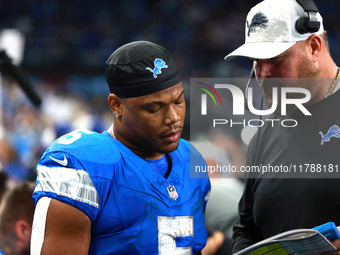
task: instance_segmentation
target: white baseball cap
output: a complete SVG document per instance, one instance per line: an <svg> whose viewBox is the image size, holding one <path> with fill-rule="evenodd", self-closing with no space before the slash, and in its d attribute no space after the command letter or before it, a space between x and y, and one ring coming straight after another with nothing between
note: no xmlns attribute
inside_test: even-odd
<svg viewBox="0 0 340 255"><path fill-rule="evenodd" d="M320 23L320 27L318 31L314 33L309 32L309 33L300 34L296 29L295 25L297 20L302 17L309 17L303 9L295 0L264 0L252 8L247 15L245 30L245 44L244 44L226 56L224 59L229 60L236 56L242 56L257 59L267 59L272 58L284 52L296 43L296 42L306 40L313 34L320 35L324 30L322 16L317 11L316 18Z"/></svg>

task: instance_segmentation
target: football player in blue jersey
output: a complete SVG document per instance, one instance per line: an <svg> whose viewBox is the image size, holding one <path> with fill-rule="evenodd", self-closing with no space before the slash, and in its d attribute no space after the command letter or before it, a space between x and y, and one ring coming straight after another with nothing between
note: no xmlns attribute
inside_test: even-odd
<svg viewBox="0 0 340 255"><path fill-rule="evenodd" d="M114 123L108 130L100 134L87 130L76 130L57 139L44 153L37 166L37 184L32 198L36 204L31 243L31 254L190 254L198 254L205 245L207 234L204 223L204 213L210 189L209 178L190 178L190 166L206 164L203 158L190 143L180 138L183 127L186 107L183 86L173 59L165 48L151 42L137 41L122 46L115 51L107 61L106 76L110 91L108 102L114 116Z"/></svg>

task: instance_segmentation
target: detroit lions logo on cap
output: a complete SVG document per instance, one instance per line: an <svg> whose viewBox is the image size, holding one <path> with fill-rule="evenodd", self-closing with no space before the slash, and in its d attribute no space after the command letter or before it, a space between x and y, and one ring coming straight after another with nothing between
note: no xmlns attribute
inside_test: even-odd
<svg viewBox="0 0 340 255"><path fill-rule="evenodd" d="M250 33L254 33L256 27L260 27L264 29L266 29L268 26L268 19L263 13L259 12L254 15L250 24L249 26L248 20L246 23L248 28L248 38L250 35Z"/></svg>
<svg viewBox="0 0 340 255"><path fill-rule="evenodd" d="M153 77L156 78L157 78L157 75L162 73L161 69L164 68L168 68L168 67L165 61L161 60L163 59L156 58L154 62L154 68L152 69L149 67L146 68L146 70L148 70L153 73Z"/></svg>
<svg viewBox="0 0 340 255"><path fill-rule="evenodd" d="M339 126L335 125L333 125L324 136L322 131L319 132L319 135L320 133L322 139L321 141L321 145L325 144L323 143L325 142L329 142L332 137L339 138L340 138L340 130Z"/></svg>

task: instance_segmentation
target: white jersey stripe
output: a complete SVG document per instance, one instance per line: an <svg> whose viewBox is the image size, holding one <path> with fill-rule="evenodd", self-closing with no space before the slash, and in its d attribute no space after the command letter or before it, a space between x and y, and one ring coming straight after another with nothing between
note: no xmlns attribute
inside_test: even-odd
<svg viewBox="0 0 340 255"><path fill-rule="evenodd" d="M40 255L41 253L42 248L44 240L45 232L46 219L47 213L51 199L51 198L46 197L42 197L38 202L35 209L32 227L31 242L30 249L31 255Z"/></svg>
<svg viewBox="0 0 340 255"><path fill-rule="evenodd" d="M73 168L57 167L48 167L39 165L37 168L37 174L39 183L36 187L35 191L41 190L45 192L52 192L58 195L64 196L75 200L89 204L99 209L99 197L91 178L87 172L83 170L78 170Z"/></svg>

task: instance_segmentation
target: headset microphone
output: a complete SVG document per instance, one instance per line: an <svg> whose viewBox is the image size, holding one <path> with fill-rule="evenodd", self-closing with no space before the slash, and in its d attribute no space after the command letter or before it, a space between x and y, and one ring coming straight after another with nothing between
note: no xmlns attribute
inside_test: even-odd
<svg viewBox="0 0 340 255"><path fill-rule="evenodd" d="M253 79L255 78L255 73L254 68L252 68L249 74L249 79L246 86L245 90L245 94L246 98L248 94L248 87L249 87L252 80Z"/></svg>
<svg viewBox="0 0 340 255"><path fill-rule="evenodd" d="M254 68L252 68L249 74L249 78L247 83L246 85L245 92L245 96L246 100L245 103L245 107L249 112L249 108L247 103L248 99L248 89L250 85L254 78L256 78Z"/></svg>

